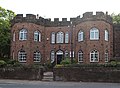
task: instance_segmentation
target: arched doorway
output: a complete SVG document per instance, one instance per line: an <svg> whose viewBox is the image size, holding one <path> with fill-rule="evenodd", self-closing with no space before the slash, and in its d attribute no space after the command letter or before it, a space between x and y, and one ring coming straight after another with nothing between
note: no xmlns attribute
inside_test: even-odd
<svg viewBox="0 0 120 88"><path fill-rule="evenodd" d="M59 63L62 61L63 57L63 51L60 50L56 52L57 60L57 64L61 64Z"/></svg>

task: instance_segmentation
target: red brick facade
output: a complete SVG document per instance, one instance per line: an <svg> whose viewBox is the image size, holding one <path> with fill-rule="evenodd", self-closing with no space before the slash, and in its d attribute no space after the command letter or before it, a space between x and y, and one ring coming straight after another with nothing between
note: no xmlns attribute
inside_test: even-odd
<svg viewBox="0 0 120 88"><path fill-rule="evenodd" d="M102 12L97 12L94 16L92 12L88 12L84 13L82 18L79 17L79 16L75 18L71 18L68 22L66 18L61 19L63 20L61 21L57 18L54 19L54 21L52 21L49 19L45 19L41 17L40 16L38 20L35 15L29 14L25 16L27 17L23 17L23 15L19 14L12 20L12 28L11 32L12 36L11 47L11 57L14 59L18 60L18 53L20 50L24 50L26 53L26 62L24 63L30 64L34 63L33 58L34 51L39 51L41 55L41 59L39 63L44 63L51 58L51 51L54 51L55 53L54 58L56 63L57 63L59 54L58 51L62 51L63 52L62 57L62 59L65 59L65 51L67 50L69 54L68 58L69 57L70 59L70 53L71 49L73 49L74 53L73 52L74 59L78 60L78 52L81 50L83 53L83 62L81 63L91 63L90 59L91 57L90 52L93 50L97 50L98 52L98 59L97 63L105 63L105 55L106 49L108 52L108 61L113 58L113 26L111 17L109 15L105 14ZM93 28L97 28L99 31L99 39L97 40L91 40L90 37L90 30ZM21 29L26 29L27 31L27 40L19 40L20 32ZM57 43L56 41L57 41L56 37L58 32L62 32L64 36L64 39L63 43ZM35 31L39 31L41 35L41 41L39 42L34 41L34 33ZM81 29L83 32L83 41L78 42L78 34ZM51 33L54 32L55 34L55 44L54 42L52 45L51 40ZM65 43L65 33L68 32L69 34L69 39L68 43ZM109 31L108 32L108 41L105 41L105 30ZM12 39L15 38L14 40ZM72 21L72 25L71 23ZM72 43L72 47L71 46Z"/></svg>

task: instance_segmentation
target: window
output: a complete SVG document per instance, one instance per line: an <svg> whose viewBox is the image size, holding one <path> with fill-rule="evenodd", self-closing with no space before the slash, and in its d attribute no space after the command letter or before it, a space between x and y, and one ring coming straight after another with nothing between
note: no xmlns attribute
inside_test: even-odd
<svg viewBox="0 0 120 88"><path fill-rule="evenodd" d="M69 53L66 49L65 54L65 58L68 58L69 57Z"/></svg>
<svg viewBox="0 0 120 88"><path fill-rule="evenodd" d="M99 38L99 30L96 28L92 28L90 31L90 40L98 40Z"/></svg>
<svg viewBox="0 0 120 88"><path fill-rule="evenodd" d="M27 30L26 29L22 29L21 31L20 29L19 36L19 40L27 40Z"/></svg>
<svg viewBox="0 0 120 88"><path fill-rule="evenodd" d="M80 51L78 53L78 62L83 62L83 53L84 52Z"/></svg>
<svg viewBox="0 0 120 88"><path fill-rule="evenodd" d="M51 62L52 64L55 60L55 52L53 51L51 51Z"/></svg>
<svg viewBox="0 0 120 88"><path fill-rule="evenodd" d="M65 43L68 43L69 41L69 33L67 31L65 34Z"/></svg>
<svg viewBox="0 0 120 88"><path fill-rule="evenodd" d="M105 54L105 62L108 62L108 51L106 51Z"/></svg>
<svg viewBox="0 0 120 88"><path fill-rule="evenodd" d="M33 53L35 54L33 55L34 57L34 62L40 62L41 60L41 56L40 52L37 51Z"/></svg>
<svg viewBox="0 0 120 88"><path fill-rule="evenodd" d="M72 54L71 51L70 52L70 56L71 58L73 54L73 58L74 56L74 50Z"/></svg>
<svg viewBox="0 0 120 88"><path fill-rule="evenodd" d="M15 31L13 34L13 41L15 41Z"/></svg>
<svg viewBox="0 0 120 88"><path fill-rule="evenodd" d="M64 33L62 32L58 32L57 35L57 43L63 43L64 41Z"/></svg>
<svg viewBox="0 0 120 88"><path fill-rule="evenodd" d="M78 36L78 42L83 41L83 31L79 31Z"/></svg>
<svg viewBox="0 0 120 88"><path fill-rule="evenodd" d="M108 30L105 30L105 41L108 41Z"/></svg>
<svg viewBox="0 0 120 88"><path fill-rule="evenodd" d="M37 31L35 31L34 34L34 41L38 42L39 41L40 43L41 39L41 34Z"/></svg>
<svg viewBox="0 0 120 88"><path fill-rule="evenodd" d="M13 50L12 55L12 59L15 60L15 54Z"/></svg>
<svg viewBox="0 0 120 88"><path fill-rule="evenodd" d="M90 52L90 62L98 62L99 60L99 52L96 50L94 50Z"/></svg>
<svg viewBox="0 0 120 88"><path fill-rule="evenodd" d="M22 50L23 51L19 51L18 54L18 61L21 62L26 62L26 58L27 56L26 52Z"/></svg>
<svg viewBox="0 0 120 88"><path fill-rule="evenodd" d="M51 34L51 43L55 43L55 33L53 31Z"/></svg>

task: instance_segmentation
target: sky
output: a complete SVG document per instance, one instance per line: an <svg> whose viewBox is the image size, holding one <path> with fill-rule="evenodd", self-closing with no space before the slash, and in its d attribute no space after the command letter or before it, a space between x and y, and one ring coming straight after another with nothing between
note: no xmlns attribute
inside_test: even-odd
<svg viewBox="0 0 120 88"><path fill-rule="evenodd" d="M94 15L96 11L103 11L105 13L107 10L108 14L116 13L114 14L116 14L120 13L120 0L0 0L0 6L6 9L12 10L16 14L24 14L25 17L25 14L35 14L35 15L39 14L39 16L46 18L61 18L59 19L64 18L68 18L68 19L72 17L76 17L80 15L82 18L82 14L86 12L90 12L93 11Z"/></svg>

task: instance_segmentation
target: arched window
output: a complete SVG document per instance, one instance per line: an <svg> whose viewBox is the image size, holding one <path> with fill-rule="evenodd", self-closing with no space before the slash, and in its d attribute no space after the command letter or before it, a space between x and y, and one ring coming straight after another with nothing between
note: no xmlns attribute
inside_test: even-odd
<svg viewBox="0 0 120 88"><path fill-rule="evenodd" d="M18 61L21 62L26 62L27 55L25 51L23 50L22 50L18 52Z"/></svg>
<svg viewBox="0 0 120 88"><path fill-rule="evenodd" d="M105 41L108 41L108 30L105 30Z"/></svg>
<svg viewBox="0 0 120 88"><path fill-rule="evenodd" d="M69 41L69 33L67 31L65 34L65 43L68 43Z"/></svg>
<svg viewBox="0 0 120 88"><path fill-rule="evenodd" d="M106 49L105 54L105 62L108 62L108 57L109 59L108 55L108 51Z"/></svg>
<svg viewBox="0 0 120 88"><path fill-rule="evenodd" d="M78 42L83 41L83 31L80 30L78 33Z"/></svg>
<svg viewBox="0 0 120 88"><path fill-rule="evenodd" d="M57 38L57 43L63 43L64 41L64 33L63 32L59 32L58 31L57 36L56 40Z"/></svg>
<svg viewBox="0 0 120 88"><path fill-rule="evenodd" d="M90 40L98 40L99 38L99 30L96 28L92 28L90 31Z"/></svg>
<svg viewBox="0 0 120 88"><path fill-rule="evenodd" d="M41 41L41 33L39 31L35 31L34 34L34 41L39 42Z"/></svg>
<svg viewBox="0 0 120 88"><path fill-rule="evenodd" d="M83 62L83 53L84 52L80 51L78 53L78 62Z"/></svg>
<svg viewBox="0 0 120 88"><path fill-rule="evenodd" d="M99 52L96 50L92 50L90 53L90 62L98 62L99 60Z"/></svg>
<svg viewBox="0 0 120 88"><path fill-rule="evenodd" d="M41 60L41 55L39 51L35 51L37 52L34 52L33 59L34 57L34 62L40 62Z"/></svg>
<svg viewBox="0 0 120 88"><path fill-rule="evenodd" d="M51 35L51 43L55 43L55 32L52 32Z"/></svg>
<svg viewBox="0 0 120 88"><path fill-rule="evenodd" d="M19 40L27 40L27 30L26 29L22 29L21 31L20 29L19 36Z"/></svg>
<svg viewBox="0 0 120 88"><path fill-rule="evenodd" d="M53 51L51 51L51 62L52 64L55 60L55 52Z"/></svg>
<svg viewBox="0 0 120 88"><path fill-rule="evenodd" d="M69 57L69 53L67 49L65 52L65 58L68 58Z"/></svg>

